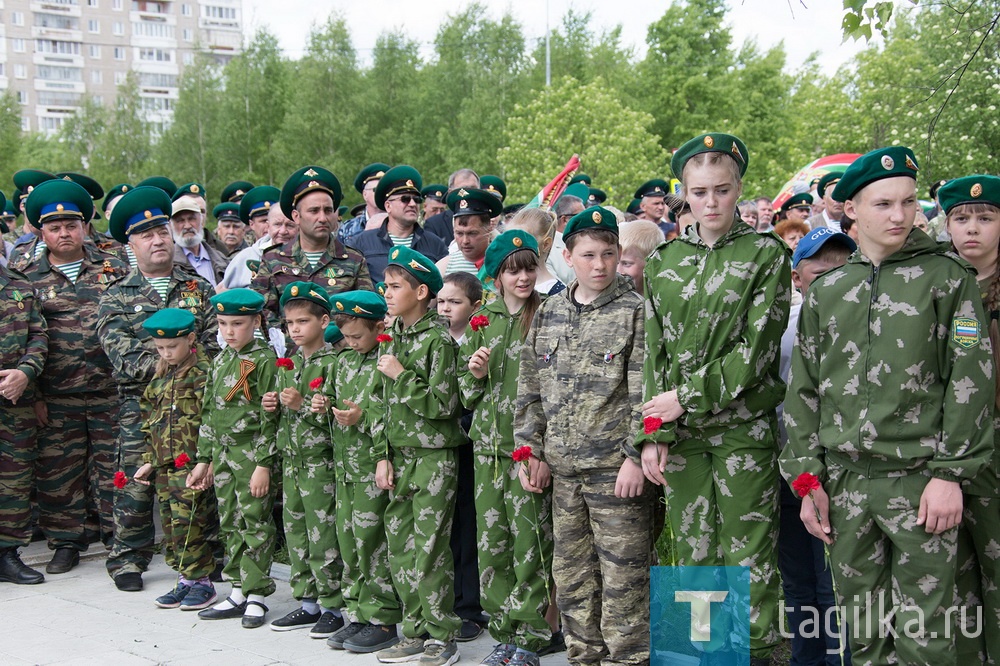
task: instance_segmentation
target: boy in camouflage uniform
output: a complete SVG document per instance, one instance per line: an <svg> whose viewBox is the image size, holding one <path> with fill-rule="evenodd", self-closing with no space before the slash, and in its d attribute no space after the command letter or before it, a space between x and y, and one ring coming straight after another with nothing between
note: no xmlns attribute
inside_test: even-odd
<svg viewBox="0 0 1000 666"><path fill-rule="evenodd" d="M830 546L835 580L846 606L854 664L957 664L954 637L957 619L947 609L954 604L957 527L963 514L961 483L975 477L993 454L993 364L988 336L982 334L984 316L974 274L965 263L915 228L917 162L910 149L900 146L871 151L847 168L832 197L845 203L845 215L857 221L860 250L843 266L816 279L803 302L784 412L789 441L781 456L782 472L789 481L808 471L823 484L803 499L801 517L808 530Z"/></svg>
<svg viewBox="0 0 1000 666"><path fill-rule="evenodd" d="M573 216L564 228L565 258L578 277L565 291L546 300L538 310L521 352L514 426L515 446L531 446L532 457L527 465L517 465L524 489L541 494L552 477L553 572L569 662L573 664L649 664L649 577L652 505L646 493L639 453L632 445L634 433L641 428L642 362L644 351L643 304L629 277L616 275L619 254L617 218L608 210L596 205Z"/></svg>

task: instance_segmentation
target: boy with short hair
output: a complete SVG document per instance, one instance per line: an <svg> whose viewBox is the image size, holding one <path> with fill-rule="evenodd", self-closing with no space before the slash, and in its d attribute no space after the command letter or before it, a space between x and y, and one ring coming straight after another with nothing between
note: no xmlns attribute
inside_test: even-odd
<svg viewBox="0 0 1000 666"><path fill-rule="evenodd" d="M631 280L614 272L619 260L618 228L614 214L597 205L572 217L564 229L564 257L578 277L567 290L542 302L522 349L514 424L515 447L531 446L531 459L519 472L523 488L539 494L554 479L552 497L554 552L552 569L570 663L649 664L649 577L652 505L645 492L639 453L631 443L635 432L641 429L642 367L644 352L643 299L633 290Z"/></svg>
<svg viewBox="0 0 1000 666"><path fill-rule="evenodd" d="M648 220L636 220L620 227L620 239L621 251L617 270L620 274L632 277L634 289L641 295L643 294L643 271L646 264L646 259L665 239L664 234L658 224Z"/></svg>

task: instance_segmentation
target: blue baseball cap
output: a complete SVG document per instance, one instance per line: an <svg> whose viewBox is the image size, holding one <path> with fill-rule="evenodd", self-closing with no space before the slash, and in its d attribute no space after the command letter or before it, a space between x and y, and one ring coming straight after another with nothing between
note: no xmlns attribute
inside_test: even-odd
<svg viewBox="0 0 1000 666"><path fill-rule="evenodd" d="M856 242L846 234L834 231L826 227L822 227L812 231L800 240L793 254L792 267L796 268L802 259L806 259L816 254L825 243L833 241L840 243L854 252L857 248Z"/></svg>

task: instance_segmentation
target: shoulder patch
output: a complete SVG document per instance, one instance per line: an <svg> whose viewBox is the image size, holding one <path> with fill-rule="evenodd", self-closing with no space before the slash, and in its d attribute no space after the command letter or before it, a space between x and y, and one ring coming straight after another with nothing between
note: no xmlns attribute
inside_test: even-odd
<svg viewBox="0 0 1000 666"><path fill-rule="evenodd" d="M979 321L972 318L957 317L953 319L952 330L952 339L955 343L964 348L969 348L973 347L979 343L981 338Z"/></svg>

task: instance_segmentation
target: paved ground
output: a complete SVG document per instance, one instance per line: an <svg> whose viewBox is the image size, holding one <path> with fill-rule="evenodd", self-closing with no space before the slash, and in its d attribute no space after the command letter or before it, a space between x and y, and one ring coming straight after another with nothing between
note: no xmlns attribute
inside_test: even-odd
<svg viewBox="0 0 1000 666"><path fill-rule="evenodd" d="M253 630L242 629L238 620L212 622L199 620L195 612L158 609L152 599L172 588L176 576L157 555L150 570L144 575L145 589L137 593L118 592L104 570L104 552L94 545L79 566L66 575L47 575L45 583L33 586L0 585L0 664L7 666L26 664L64 664L125 666L135 664L165 664L209 666L236 664L243 666L279 664L373 666L378 663L373 655L357 655L329 649L323 640L309 639L307 631L273 632L266 626ZM460 644L461 664L476 664L492 650L493 641L485 634L475 642ZM286 583L279 581L278 590L268 601L270 619L278 618L297 606ZM40 542L22 552L24 560L43 571L50 554ZM543 666L566 666L564 653L542 658ZM228 584L218 584L220 594L229 590ZM280 564L274 571L280 576Z"/></svg>

